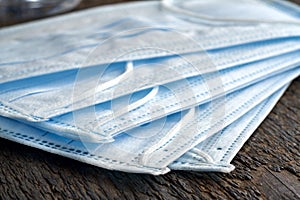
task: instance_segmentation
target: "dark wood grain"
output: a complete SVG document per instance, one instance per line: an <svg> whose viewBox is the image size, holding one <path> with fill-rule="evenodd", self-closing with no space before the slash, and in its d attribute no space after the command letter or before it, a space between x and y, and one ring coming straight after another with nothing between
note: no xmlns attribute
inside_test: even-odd
<svg viewBox="0 0 300 200"><path fill-rule="evenodd" d="M106 170L32 148L2 139L0 139L0 199L164 199L168 200L173 199L300 199L300 106L299 102L300 96L300 78L298 78L292 84L273 110L234 159L233 163L237 168L229 174L172 171L171 173L161 176L156 176L118 172ZM83 8L105 3L113 2L108 1L85 0L79 7Z"/></svg>

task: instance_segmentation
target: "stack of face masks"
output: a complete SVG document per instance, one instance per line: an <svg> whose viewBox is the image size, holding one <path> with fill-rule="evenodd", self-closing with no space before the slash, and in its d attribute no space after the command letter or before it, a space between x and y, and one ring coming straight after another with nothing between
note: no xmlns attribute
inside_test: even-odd
<svg viewBox="0 0 300 200"><path fill-rule="evenodd" d="M0 30L0 136L7 139L104 168L129 172L160 174L167 173L170 169L183 170L229 172L235 168L230 163L239 150L275 105L292 80L300 75L300 8L285 1L243 0L184 1L168 0L128 3L92 9Z"/></svg>

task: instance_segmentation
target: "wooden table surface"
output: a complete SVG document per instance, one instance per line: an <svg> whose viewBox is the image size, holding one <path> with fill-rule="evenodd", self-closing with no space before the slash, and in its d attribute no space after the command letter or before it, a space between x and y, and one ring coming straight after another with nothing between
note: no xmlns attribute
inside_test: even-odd
<svg viewBox="0 0 300 200"><path fill-rule="evenodd" d="M126 173L107 170L89 165L12 142L0 138L0 199L123 199L251 199L300 199L300 106L299 102L300 96L300 78L298 77L292 84L273 110L237 155L233 161L236 168L233 172L227 174L221 173L206 173L182 171L173 171L165 175L159 176ZM80 4L79 9L118 1L85 0Z"/></svg>

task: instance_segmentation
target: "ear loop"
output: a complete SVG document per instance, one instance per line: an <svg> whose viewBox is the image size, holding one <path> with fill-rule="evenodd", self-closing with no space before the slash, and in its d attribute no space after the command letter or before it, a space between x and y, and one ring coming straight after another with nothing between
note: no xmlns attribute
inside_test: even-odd
<svg viewBox="0 0 300 200"><path fill-rule="evenodd" d="M257 20L245 19L225 18L219 18L195 12L182 8L178 5L181 1L182 0L162 0L161 4L163 8L164 8L172 12L179 13L179 14L187 16L198 19L202 21L207 21L212 22L216 24L229 25L239 23L243 24L252 23L256 24L258 23L283 24L296 25L300 25L300 19L299 22L298 22L270 20ZM297 5L287 2L280 2L280 3L292 8L299 10L299 14L300 14L300 10ZM276 0L269 0L275 2L279 2ZM224 1L220 1L221 4ZM190 0L185 0L188 1Z"/></svg>
<svg viewBox="0 0 300 200"><path fill-rule="evenodd" d="M128 61L126 64L124 73L115 78L111 80L101 84L96 88L96 92L99 92L114 86L119 83L122 79L126 78L133 70L134 66L133 67L133 63L132 61Z"/></svg>
<svg viewBox="0 0 300 200"><path fill-rule="evenodd" d="M166 141L168 141L175 135L180 131L180 129L193 119L195 118L196 112L198 108L196 107L192 108L189 108L191 109L184 111L185 113L181 120L168 131L166 135L162 138L157 143L146 150L143 155L139 158L140 160L140 164L144 165L148 165L152 163L155 158L154 158L157 154L154 155L155 152L165 145L166 145ZM169 152L165 151L160 154L162 155L171 153L173 152Z"/></svg>

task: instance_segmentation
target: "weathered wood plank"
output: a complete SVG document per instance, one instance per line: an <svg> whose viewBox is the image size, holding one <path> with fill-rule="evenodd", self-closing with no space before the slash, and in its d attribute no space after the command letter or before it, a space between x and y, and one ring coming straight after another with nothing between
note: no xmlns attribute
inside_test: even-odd
<svg viewBox="0 0 300 200"><path fill-rule="evenodd" d="M0 139L0 199L129 199L256 199L300 199L300 106L299 102L300 96L300 77L292 84L268 117L256 131L236 157L233 163L237 168L230 174L187 172L175 171L162 176L154 176L110 171L82 163L25 146L2 139ZM84 2L93 3L97 1L93 0ZM81 4L81 7L87 6L88 4Z"/></svg>

